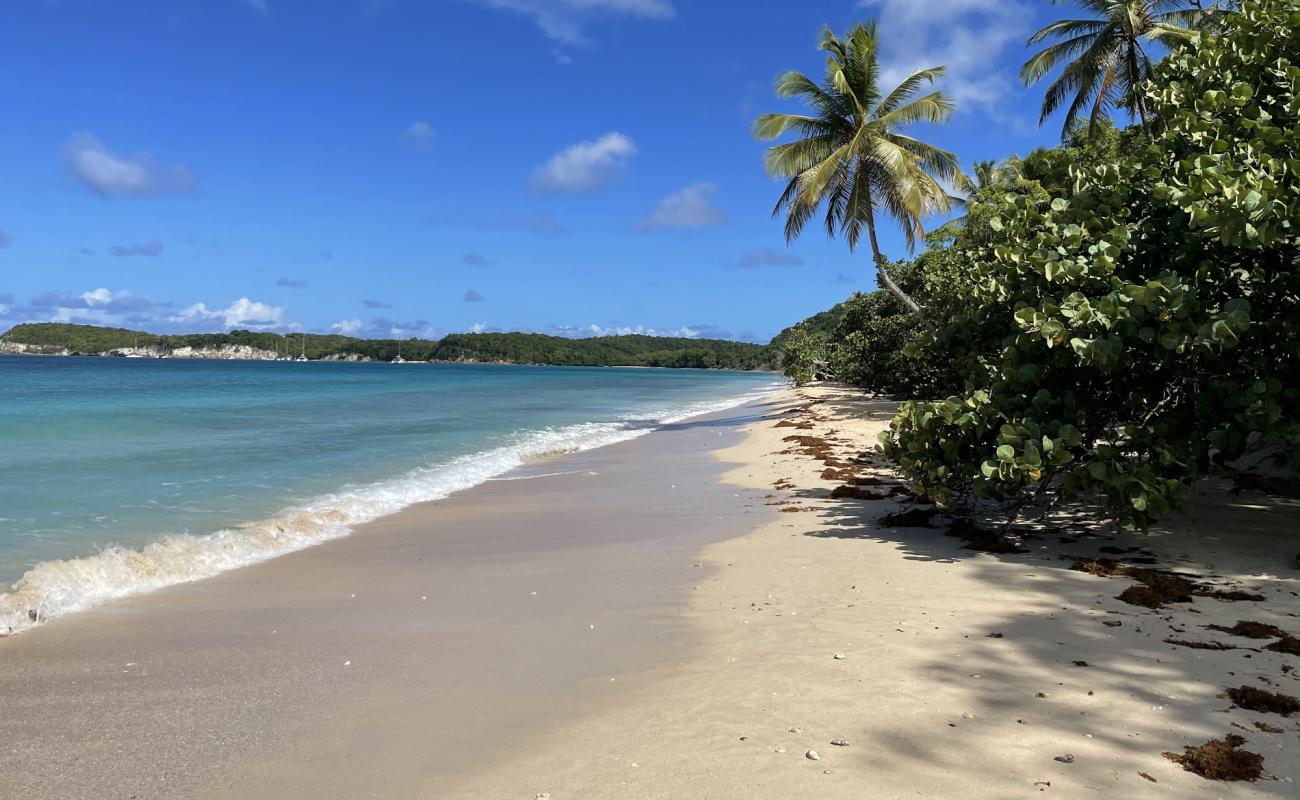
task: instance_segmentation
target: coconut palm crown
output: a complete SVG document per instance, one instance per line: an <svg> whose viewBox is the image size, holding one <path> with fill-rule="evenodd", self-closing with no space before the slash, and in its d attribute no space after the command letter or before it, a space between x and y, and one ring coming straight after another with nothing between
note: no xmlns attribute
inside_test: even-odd
<svg viewBox="0 0 1300 800"><path fill-rule="evenodd" d="M828 54L823 85L794 70L779 76L775 89L780 98L800 98L811 108L811 115L767 114L755 120L754 135L761 140L773 140L789 132L799 135L796 140L770 147L764 160L769 173L789 181L774 210L774 217L784 213L786 241L796 239L824 203L827 235L842 234L853 251L865 229L881 282L915 312L921 307L893 282L877 239L877 212L901 226L910 252L924 235L923 218L950 210L950 196L940 181L952 181L959 173L956 156L900 132L918 122L941 123L950 116L954 105L941 90L918 96L921 90L944 76L943 66L917 70L886 94L880 89L879 27L873 21L857 26L841 39L828 28L822 34L820 48Z"/></svg>
<svg viewBox="0 0 1300 800"><path fill-rule="evenodd" d="M1138 118L1150 138L1150 115L1143 94L1137 89L1151 74L1152 61L1144 45L1154 43L1169 47L1196 36L1195 27L1205 12L1180 0L1075 0L1081 8L1094 14L1095 18L1058 20L1037 31L1026 43L1031 46L1053 39L1058 40L1032 56L1022 67L1019 75L1028 87L1064 63L1064 68L1046 90L1041 109L1040 124L1062 107L1067 107L1061 138L1066 139L1080 113L1089 107L1090 133L1117 107Z"/></svg>

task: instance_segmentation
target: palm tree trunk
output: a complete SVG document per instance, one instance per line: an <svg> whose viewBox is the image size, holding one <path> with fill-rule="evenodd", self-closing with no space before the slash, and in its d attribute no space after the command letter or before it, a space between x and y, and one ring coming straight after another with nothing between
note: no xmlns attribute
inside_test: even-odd
<svg viewBox="0 0 1300 800"><path fill-rule="evenodd" d="M1129 82L1130 89L1134 94L1138 113L1144 133L1148 141L1154 141L1147 115L1145 100L1140 89L1140 76L1138 66L1136 41L1131 38L1128 45L1128 56L1130 77Z"/></svg>
<svg viewBox="0 0 1300 800"><path fill-rule="evenodd" d="M868 207L867 222L870 244L878 275L888 289L914 313L922 312L922 307L897 285L889 274L885 259L882 254L878 243L874 221L874 212Z"/></svg>

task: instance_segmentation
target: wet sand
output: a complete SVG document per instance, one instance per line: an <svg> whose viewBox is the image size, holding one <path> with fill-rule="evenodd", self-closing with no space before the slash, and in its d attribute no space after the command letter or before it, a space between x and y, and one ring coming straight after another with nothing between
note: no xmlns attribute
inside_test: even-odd
<svg viewBox="0 0 1300 800"><path fill-rule="evenodd" d="M696 555L702 547L751 529L766 510L747 492L717 480L725 465L709 453L736 442L760 409L752 405L666 427L638 440L538 463L465 492L361 527L349 537L220 576L101 606L0 641L0 798L397 798L438 796L457 779L489 767L535 732L568 724L628 693L654 669L686 657L693 635L683 612L693 584L702 578Z"/></svg>

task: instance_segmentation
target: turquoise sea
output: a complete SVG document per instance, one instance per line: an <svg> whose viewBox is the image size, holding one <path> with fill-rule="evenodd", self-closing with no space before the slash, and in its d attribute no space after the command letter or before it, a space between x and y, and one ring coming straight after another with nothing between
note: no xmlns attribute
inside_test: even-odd
<svg viewBox="0 0 1300 800"><path fill-rule="evenodd" d="M743 402L771 391L780 381L771 374L636 369L316 362L260 362L0 356L0 636L117 597L201 578L348 534L353 525L481 483L535 458L621 441L652 430L656 425Z"/></svg>

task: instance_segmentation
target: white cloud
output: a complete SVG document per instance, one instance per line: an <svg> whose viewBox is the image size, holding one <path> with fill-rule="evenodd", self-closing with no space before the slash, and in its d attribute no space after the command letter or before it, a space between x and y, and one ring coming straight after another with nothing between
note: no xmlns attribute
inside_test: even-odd
<svg viewBox="0 0 1300 800"><path fill-rule="evenodd" d="M260 13L265 14L269 14L269 8L266 0L239 0L239 2Z"/></svg>
<svg viewBox="0 0 1300 800"><path fill-rule="evenodd" d="M940 65L948 66L948 76L941 85L956 100L958 112L975 108L998 114L998 103L1017 85L1014 71L1009 71L1001 61L1007 45L1027 40L1034 17L1032 9L1022 0L860 0L859 5L877 16L882 27L883 65L882 84L887 92L915 69Z"/></svg>
<svg viewBox="0 0 1300 800"><path fill-rule="evenodd" d="M634 141L622 133L610 132L596 140L579 142L554 155L533 176L533 186L536 191L581 194L597 191L618 174L626 165L629 159L638 152Z"/></svg>
<svg viewBox="0 0 1300 800"><path fill-rule="evenodd" d="M584 25L593 16L600 14L629 16L648 19L670 19L676 15L671 0L477 0L482 4L492 8L509 10L529 17L547 37L561 45L578 47L590 45L590 41L584 32Z"/></svg>
<svg viewBox="0 0 1300 800"><path fill-rule="evenodd" d="M279 326L283 317L283 308L251 300L245 297L237 300L225 309L208 309L204 303L195 303L177 314L167 317L170 322L218 321L226 328L242 327L255 328L273 328Z"/></svg>
<svg viewBox="0 0 1300 800"><path fill-rule="evenodd" d="M64 147L64 161L73 176L86 187L102 195L153 196L194 191L196 181L187 168L181 165L159 165L147 153L128 158L113 154L93 136L85 132L74 135Z"/></svg>
<svg viewBox="0 0 1300 800"><path fill-rule="evenodd" d="M89 306L109 304L114 299L114 293L106 288L99 288L84 293L80 296Z"/></svg>
<svg viewBox="0 0 1300 800"><path fill-rule="evenodd" d="M360 331L364 327L360 319L343 320L333 323L330 329L337 333L350 336Z"/></svg>
<svg viewBox="0 0 1300 800"><path fill-rule="evenodd" d="M638 224L640 230L683 229L695 229L711 227L723 224L727 220L727 216L713 204L712 198L716 192L716 185L712 183L698 183L686 187L662 199L652 213Z"/></svg>
<svg viewBox="0 0 1300 800"><path fill-rule="evenodd" d="M711 325L688 325L673 329L659 329L640 325L634 326L615 324L604 326L592 323L584 326L564 325L551 326L549 333L572 338L581 338L637 335L684 338L698 338L702 335L717 335L721 338L728 338L729 333Z"/></svg>
<svg viewBox="0 0 1300 800"><path fill-rule="evenodd" d="M415 121L405 128L402 133L402 138L410 147L420 150L425 150L432 146L435 134L434 130L428 122L422 121Z"/></svg>
<svg viewBox="0 0 1300 800"><path fill-rule="evenodd" d="M166 306L125 290L115 291L102 287L76 294L59 291L46 292L33 296L25 306L12 304L12 296L0 297L8 309L5 313L14 313L29 321L74 322L83 324L118 325L127 322L134 323L153 318L146 312Z"/></svg>

